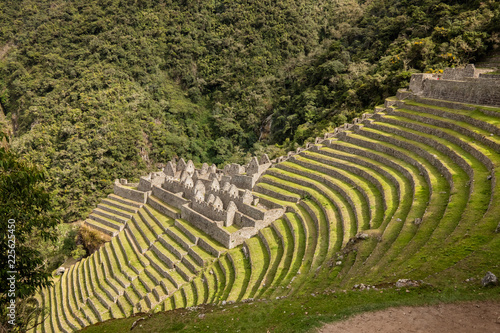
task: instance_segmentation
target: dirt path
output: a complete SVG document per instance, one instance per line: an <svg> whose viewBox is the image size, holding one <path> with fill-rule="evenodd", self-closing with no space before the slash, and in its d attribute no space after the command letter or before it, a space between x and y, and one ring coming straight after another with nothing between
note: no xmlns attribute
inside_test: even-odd
<svg viewBox="0 0 500 333"><path fill-rule="evenodd" d="M465 303L443 304L425 307L409 307L391 308L375 312L361 314L344 321L325 325L316 332L325 333L370 333L374 332L393 333L405 332L406 333L445 333L449 332L458 333L486 332L491 333L500 333L500 302L467 302Z"/></svg>

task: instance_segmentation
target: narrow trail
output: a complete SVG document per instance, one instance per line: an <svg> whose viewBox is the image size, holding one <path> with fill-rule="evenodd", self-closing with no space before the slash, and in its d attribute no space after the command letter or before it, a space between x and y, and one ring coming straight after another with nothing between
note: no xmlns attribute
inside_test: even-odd
<svg viewBox="0 0 500 333"><path fill-rule="evenodd" d="M391 308L374 312L368 312L353 317L347 320L325 325L316 331L318 333L331 333L335 332L350 333L370 333L374 332L393 333L399 332L414 333L445 333L449 332L458 333L468 333L479 332L500 333L500 302L487 301L489 302L468 302L448 304L440 304L431 306L411 307L403 307Z"/></svg>

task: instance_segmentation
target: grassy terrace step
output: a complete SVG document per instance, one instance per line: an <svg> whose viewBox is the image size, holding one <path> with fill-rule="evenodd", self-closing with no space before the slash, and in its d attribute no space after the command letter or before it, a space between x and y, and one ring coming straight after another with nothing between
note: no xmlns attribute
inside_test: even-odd
<svg viewBox="0 0 500 333"><path fill-rule="evenodd" d="M157 259L162 262L164 266L170 268L174 268L174 265L179 262L182 257L182 254L178 255L170 250L165 244L173 247L175 246L171 245L176 243L164 243L163 241L158 241L154 243L149 251L144 254L148 257L148 253L152 253L159 258ZM164 240L164 238L161 239ZM186 253L188 252L183 252ZM173 242L173 238L172 241Z"/></svg>
<svg viewBox="0 0 500 333"><path fill-rule="evenodd" d="M128 272L132 277L133 273L123 261L121 262L117 260L115 254L114 254L111 242L107 242L100 250L101 260L104 264L104 268L107 276L111 276L122 288L126 288L130 284L129 280L129 276L123 272Z"/></svg>
<svg viewBox="0 0 500 333"><path fill-rule="evenodd" d="M271 172L278 172L281 178L286 177L287 180L299 179L310 187L316 190L327 198L333 205L339 216L336 217L342 230L346 230L347 235L353 236L357 233L358 219L362 217L363 213L359 210L357 215L355 208L361 208L361 200L357 201L355 206L352 200L347 200L344 196L348 193L342 193L340 188L331 188L336 184L330 183L331 178L326 175L322 176L315 171L296 164L295 161L287 162L279 164L278 168L273 168ZM369 228L369 219L367 215L365 228ZM330 221L332 220L325 211L326 218ZM335 242L335 238L332 237L331 241ZM329 231L333 231L331 225ZM343 226L341 221L344 221Z"/></svg>
<svg viewBox="0 0 500 333"><path fill-rule="evenodd" d="M265 247L268 252L269 260L265 273L262 279L262 286L256 290L253 297L256 298L260 297L272 284L275 279L284 269L283 264L285 260L284 255L284 247L282 246L282 242L275 230L271 227L267 227L260 230L258 236L261 240Z"/></svg>
<svg viewBox="0 0 500 333"><path fill-rule="evenodd" d="M111 207L117 211L132 215L136 213L139 208L139 207L132 206L122 202L115 200L111 195L104 199L103 199L100 205L105 205L103 206Z"/></svg>
<svg viewBox="0 0 500 333"><path fill-rule="evenodd" d="M186 299L186 307L188 307L195 306L197 302L197 297L196 290L193 283L189 283L191 284L186 284L180 291L184 294L184 298Z"/></svg>
<svg viewBox="0 0 500 333"><path fill-rule="evenodd" d="M422 115L417 112L405 109L398 108L393 110L391 113L392 118L388 116L388 119L395 119L408 125L411 125L417 129L425 128L429 133L461 146L464 149L475 157L482 161L495 152L500 152L500 138L490 135L490 131L485 131L477 127L459 121L451 120L443 120L443 118L431 115ZM491 162L487 161L487 167L492 167Z"/></svg>
<svg viewBox="0 0 500 333"><path fill-rule="evenodd" d="M123 292L123 287L128 286L126 280L117 280L113 275L112 271L120 269L116 267L110 270L107 258L104 253L104 251L98 251L100 267L101 271L102 270L104 278L108 284L113 290L117 295L121 295Z"/></svg>
<svg viewBox="0 0 500 333"><path fill-rule="evenodd" d="M208 296L208 292L205 287L205 285L202 278L198 277L194 279L192 283L193 289L196 293L196 301L195 305L204 304L206 303L206 300Z"/></svg>
<svg viewBox="0 0 500 333"><path fill-rule="evenodd" d="M133 262L131 257L127 257L123 249L122 245L120 245L126 237L124 233L122 233L117 237L112 239L107 245L109 244L108 248L105 246L103 250L109 259L110 262L115 261L117 262L120 269L113 273L119 276L121 273L125 279L124 283L129 284L129 281L136 277L136 271L131 269L130 266Z"/></svg>
<svg viewBox="0 0 500 333"><path fill-rule="evenodd" d="M278 236L283 239L282 245L285 249L284 260L283 264L285 268L265 293L281 295L285 292L284 287L290 288L290 283L294 282L295 278L298 273L303 273L299 280L309 271L316 253L319 247L318 242L317 226L305 208L299 205L288 203L256 192L255 195L284 206L288 205L296 213L287 213L284 219L280 219L276 221L271 225ZM288 191L279 189L288 193Z"/></svg>
<svg viewBox="0 0 500 333"><path fill-rule="evenodd" d="M257 193L266 195L266 197L275 198L283 202L287 202L286 205L288 205L291 203L297 203L300 199L300 195L293 193L289 191L285 191L281 188L277 186L265 182L265 175L260 178L260 182L254 187L254 191ZM273 201L275 200L270 200Z"/></svg>
<svg viewBox="0 0 500 333"><path fill-rule="evenodd" d="M437 143L434 146L447 156L454 157L454 162L466 171L473 178L473 174L480 172L489 172L493 165L487 156L490 152L479 144L472 142L471 138L456 132L416 121L395 115L383 117L384 126L400 132L403 127L407 136L412 135L417 135ZM481 169L475 170L476 166Z"/></svg>
<svg viewBox="0 0 500 333"><path fill-rule="evenodd" d="M236 275L232 263L229 259L227 253L220 257L218 261L219 267L223 277L225 281L225 286L222 292L219 296L220 300L227 300L230 293L233 287L235 280Z"/></svg>
<svg viewBox="0 0 500 333"><path fill-rule="evenodd" d="M174 293L172 297L173 299L173 307L176 309L181 308L185 308L186 306L186 299L183 293L179 290L179 291Z"/></svg>
<svg viewBox="0 0 500 333"><path fill-rule="evenodd" d="M78 284L77 269L79 266L80 262L78 262L72 266L69 274L66 293L67 297L67 306L70 308L72 316L76 319L80 327L82 328L89 325L89 323L86 318L81 316L81 313L79 309L80 302L77 293L79 293L78 289L81 287Z"/></svg>
<svg viewBox="0 0 500 333"><path fill-rule="evenodd" d="M125 304L127 303L131 305L133 309L129 310L129 311L133 313L135 307L140 300L140 298L131 285L131 286L125 289L123 297L124 297L124 300L121 299L121 296L119 299L121 304Z"/></svg>
<svg viewBox="0 0 500 333"><path fill-rule="evenodd" d="M161 280L161 278L157 272L156 273L153 267L152 269L150 265L149 267L145 268L145 270L138 277L142 284L145 288L147 293L151 293L155 286L159 284Z"/></svg>
<svg viewBox="0 0 500 333"><path fill-rule="evenodd" d="M121 222L118 222L112 219L110 219L104 216L98 214L101 214L99 210L95 210L90 214L89 219L90 219L100 223L100 224L111 228L120 231L125 227L125 224Z"/></svg>
<svg viewBox="0 0 500 333"><path fill-rule="evenodd" d="M388 167L393 169L391 174L398 179L401 194L400 205L393 215L389 215L379 229L383 240L380 244L372 244L372 247L368 247L361 253L357 257L353 267L345 269L338 279L351 283L357 275L355 268L364 267L370 267L378 262L384 255L398 235L405 223L398 223L399 220L406 221L409 215L408 222L411 222L411 217L421 217L425 208L425 204L429 197L430 192L426 181L420 173L422 171L429 172L418 162L412 158L414 166L385 152L394 153L398 148L391 145L354 134L346 138L347 142L339 141L334 141L329 147L342 151L349 151L355 153L365 159L367 158L375 164L381 166L381 162L387 165L384 170L389 170ZM415 198L420 199L415 208L411 203L416 202ZM378 148L373 151L372 148Z"/></svg>
<svg viewBox="0 0 500 333"><path fill-rule="evenodd" d="M153 241L157 239L159 235L163 234L165 230L164 231L161 227L150 215L143 207L138 211L138 215L139 215L142 221L149 229L152 233L151 237L153 237Z"/></svg>
<svg viewBox="0 0 500 333"><path fill-rule="evenodd" d="M126 295L122 295L117 299L116 303L118 307L124 315L126 317L128 317L132 315L133 313L133 309L134 305L130 303L128 299L124 296Z"/></svg>
<svg viewBox="0 0 500 333"><path fill-rule="evenodd" d="M306 275L314 265L315 258L318 258L320 244L319 239L318 230L316 227L316 223L308 212L304 207L298 205L293 208L293 213L287 213L284 217L285 224L289 229L293 237L295 246L290 268L281 282L282 287L290 288L291 284L295 281L298 273L305 277Z"/></svg>
<svg viewBox="0 0 500 333"><path fill-rule="evenodd" d="M227 252L226 256L230 263L230 267L234 272L234 282L232 286L231 290L226 300L236 301L241 300L249 281L251 270L249 259L246 258L243 253L241 247L237 247Z"/></svg>
<svg viewBox="0 0 500 333"><path fill-rule="evenodd" d="M91 216L94 215L106 218L107 221L111 220L116 222L120 225L124 224L129 218L121 216L121 215L110 212L99 208L95 208L92 212Z"/></svg>
<svg viewBox="0 0 500 333"><path fill-rule="evenodd" d="M223 294L226 287L226 277L224 272L221 268L219 261L220 261L220 257L214 264L213 263L209 272L204 274L209 275L213 277L216 288L211 303L218 303L221 299Z"/></svg>
<svg viewBox="0 0 500 333"><path fill-rule="evenodd" d="M392 246L391 251L383 259L379 264L379 267L383 267L393 258L399 256L401 251L412 239L416 232L416 227L408 223L400 234L403 235L399 237ZM447 156L429 146L419 143L415 141L411 141L412 145L432 154L435 156L439 156L439 160L453 176L453 180L459 182L462 176L467 177L460 168L453 163ZM445 207L442 202L447 199L446 196L439 198L436 192L446 194L446 185L443 184L443 191L438 192L436 188L430 200L430 206L426 211L426 215L422 216L424 221L430 220L431 221L439 220L443 215ZM385 124L383 128L379 127L382 125L378 125L377 130L369 129L364 129L363 133L368 134L368 130L371 133L377 133L379 138L385 138L379 130L384 128L390 131L389 136L394 138L395 142L411 142L407 139L400 136L393 135L390 126ZM408 149L413 150L401 143L397 146L404 146ZM430 163L433 160L424 154ZM430 164L427 169L431 170ZM387 268L383 271L387 273ZM409 133L407 131L401 134ZM430 219L429 216L435 216ZM437 174L435 172L429 174ZM463 185L461 181L459 185Z"/></svg>
<svg viewBox="0 0 500 333"><path fill-rule="evenodd" d="M177 219L174 224L184 232L189 234L196 239L195 243L201 248L207 252L214 257L219 257L220 254L225 252L226 248L207 234L191 225L189 222L183 219ZM205 259L210 259L205 257L205 253L198 254Z"/></svg>
<svg viewBox="0 0 500 333"><path fill-rule="evenodd" d="M90 219L86 219L83 223L91 228L103 233L112 237L114 237L119 233L119 229L115 228L112 228L97 221Z"/></svg>
<svg viewBox="0 0 500 333"><path fill-rule="evenodd" d="M329 143L330 147L323 147L316 154L310 153L306 157L314 159L320 162L324 161L336 168L348 170L350 172L363 175L367 179L371 179L371 182L378 188L384 199L386 210L395 209L399 204L399 200L402 193L401 184L404 183L403 179L412 179L412 174L406 169L399 164L394 162L392 157L385 156L382 154L377 154L372 151L359 146L336 140Z"/></svg>
<svg viewBox="0 0 500 333"><path fill-rule="evenodd" d="M110 275L106 267L106 262L101 260L101 251L95 252L95 268L97 272L99 280L98 282L101 286L103 290L111 301L115 303L116 299L121 293L122 286Z"/></svg>
<svg viewBox="0 0 500 333"><path fill-rule="evenodd" d="M193 305L195 306L199 304L204 304L205 292L203 283L202 278L198 277L194 279L193 278L191 285L193 292L195 296L194 304Z"/></svg>
<svg viewBox="0 0 500 333"><path fill-rule="evenodd" d="M309 166L309 168L316 168L324 173L341 180L361 193L365 198L369 206L371 221L370 225L373 229L377 227L383 222L383 216L385 211L390 211L397 197L393 195L392 190L393 184L386 178L371 167L372 168L364 167L358 163L356 164L350 162L336 157L340 152L334 153L330 153L334 156L329 156L324 153L324 147L323 149L316 152L308 151L302 152L300 156L296 158L305 166Z"/></svg>
<svg viewBox="0 0 500 333"><path fill-rule="evenodd" d="M121 217L125 219L126 220L130 219L135 211L133 213L129 211L120 208L106 203L103 201L97 205L97 209L98 207L99 209L107 212Z"/></svg>
<svg viewBox="0 0 500 333"><path fill-rule="evenodd" d="M470 104L458 102L447 101L421 97L417 97L413 96L412 98L415 102L428 105L434 107L441 107L454 110L464 111L480 111L481 113L489 115L493 117L500 117L500 107L496 107L479 105Z"/></svg>
<svg viewBox="0 0 500 333"><path fill-rule="evenodd" d="M499 143L500 127L500 118L481 112L481 109L477 109L473 111L456 109L452 109L424 104L409 100L404 102L404 104L396 108L396 110L400 110L416 116L424 116L433 121L450 126L454 125L455 129L460 128L469 129L477 133L486 134L486 139ZM496 134L494 136L490 137L490 133Z"/></svg>
<svg viewBox="0 0 500 333"><path fill-rule="evenodd" d="M381 197L381 194L377 187L364 178L355 174L343 171L311 158L311 155L306 152L296 156L293 162L311 171L319 177L323 177L343 190L343 195L347 200L350 197L348 193L353 193L360 206L355 205L353 199L350 199L351 205L361 210L357 214L364 214L369 220L363 224L370 226L373 220L376 226L381 223L384 209L384 202ZM321 158L321 154L313 154L312 156ZM374 180L374 178L369 178Z"/></svg>
<svg viewBox="0 0 500 333"><path fill-rule="evenodd" d="M118 202L125 206L129 206L131 207L138 208L142 207L143 204L140 203L132 200L127 199L112 193L108 195L108 199Z"/></svg>
<svg viewBox="0 0 500 333"><path fill-rule="evenodd" d="M167 278L176 288L178 288L187 281L189 281L191 275L187 267L182 264L180 260L170 258L176 261L171 264L171 266L165 262L166 258L164 254L153 251L149 251L144 254L149 259L151 268L158 274L155 274L156 284L160 283L161 277ZM150 274L154 271L149 270ZM164 287L168 289L167 285ZM180 276L179 273L183 273Z"/></svg>
<svg viewBox="0 0 500 333"><path fill-rule="evenodd" d="M379 232L383 232L392 218L398 219L399 216L394 217L398 208L401 210L399 203L404 200L407 207L412 200L414 189L419 190L421 182L418 179L417 173L412 173L402 166L406 166L405 162L396 163L392 162L394 158L384 154L376 153L361 147L359 144L355 145L340 141L336 141L329 145L333 148L323 148L318 152L328 159L337 159L335 166L342 166L342 163L336 163L343 161L357 165L374 178L378 179L385 194L386 198L391 198L391 200L387 200L387 206L382 224L377 226ZM372 254L373 247L371 248L366 248L365 251L358 256L357 264L362 264L366 258Z"/></svg>
<svg viewBox="0 0 500 333"><path fill-rule="evenodd" d="M147 203L158 211L167 216L173 219L181 218L180 217L181 211L177 208L164 202L160 199L154 196L150 195L148 198Z"/></svg>
<svg viewBox="0 0 500 333"><path fill-rule="evenodd" d="M171 260L176 262L182 259L182 257L186 255L188 253L177 239L173 238L169 233L165 233L159 237L157 242L154 245L159 249L167 249L165 250L176 258L177 259L171 259ZM157 243L161 243L162 246L161 246ZM173 267L173 263L171 266Z"/></svg>
<svg viewBox="0 0 500 333"><path fill-rule="evenodd" d="M71 331L71 328L61 319L62 314L60 314L58 308L58 304L60 304L60 300L56 298L56 291L59 290L55 287L49 289L49 295L51 302L50 301L51 307L51 323L54 330L54 331L69 332Z"/></svg>
<svg viewBox="0 0 500 333"><path fill-rule="evenodd" d="M134 243L138 250L141 254L145 253L149 248L152 243L153 242L148 239L150 235L151 237L151 232L149 230L144 224L138 215L138 214L133 216L131 222L127 224L127 229L129 230L129 234ZM141 229L143 228L147 229L144 231Z"/></svg>
<svg viewBox="0 0 500 333"><path fill-rule="evenodd" d="M244 246L246 246L250 263L251 273L246 292L242 295L242 299L252 298L258 290L258 289L262 287L262 281L270 262L269 253L268 253L265 245L259 237L253 237L245 241Z"/></svg>
<svg viewBox="0 0 500 333"><path fill-rule="evenodd" d="M278 248L283 248L283 254L276 270L277 274L273 280L266 282L266 288L260 291L261 295L270 295L278 288L287 275L292 270L297 271L302 263L302 257L299 257L298 252L298 246L296 238L300 230L291 230L283 218L274 221L271 227L278 239Z"/></svg>
<svg viewBox="0 0 500 333"><path fill-rule="evenodd" d="M81 315L81 312L77 310L84 301L81 298L82 289L85 287L80 283L79 272L81 272L80 266L83 261L79 261L73 265L72 274L72 291L68 291L71 295L74 301L75 307L74 309L76 313L82 327L88 326L90 324L86 318L86 317Z"/></svg>
<svg viewBox="0 0 500 333"><path fill-rule="evenodd" d="M55 319L55 315L54 308L55 305L51 297L51 289L53 288L46 288L44 294L45 295L44 299L46 300L46 304L48 305L48 311L47 316L44 322L44 331L47 332L56 332L56 329L57 325L54 319Z"/></svg>
<svg viewBox="0 0 500 333"><path fill-rule="evenodd" d="M76 321L72 316L69 307L65 306L66 294L66 279L70 272L65 272L55 284L53 290L54 288L54 297L56 300L56 304L57 318L59 322L59 326L68 331L76 330L79 325Z"/></svg>
<svg viewBox="0 0 500 333"><path fill-rule="evenodd" d="M309 196L311 200L301 200L300 204L309 211L309 214L316 223L316 228L318 245L314 261L319 262L323 260L330 249L340 245L342 243L343 235L341 223L342 219L335 205L329 200L328 196L314 188L308 188L292 182L295 178L300 179L309 183L314 184L304 177L275 168L269 170L267 174L261 178L276 184L289 191L295 191L300 195ZM321 185L318 189L332 193L328 189ZM347 220L350 216L346 213L343 217Z"/></svg>
<svg viewBox="0 0 500 333"><path fill-rule="evenodd" d="M72 274L74 267L73 266L61 276L60 281L60 289L59 293L60 297L60 309L68 325L74 330L81 329L83 322L78 321L76 302L74 302L74 299L70 293L70 285L72 285Z"/></svg>
<svg viewBox="0 0 500 333"><path fill-rule="evenodd" d="M467 208L464 212L460 223L454 230L453 226L460 220L456 217L455 222L448 222L447 219L452 214L446 214L444 219L440 224L440 228L434 231L430 242L426 245L426 249L422 250L419 255L425 257L428 255L432 255L431 248L443 247L443 240L452 232L457 236L453 237L455 243L470 230L474 229L470 227L476 222L469 221L481 221L481 213L490 207L486 202L492 202L490 188L492 184L485 178L489 173L485 166L468 154L456 146L455 149L471 163L474 169L475 176L474 179L474 186L477 190L473 192L467 206L463 202L462 206ZM475 143L458 133L453 133L455 137L461 139L474 147L472 151L490 153L487 149L481 146L476 141ZM498 154L490 154L489 155L493 160L493 164L499 165ZM421 124L425 127L435 129L433 126ZM416 266L410 261L408 265L410 267ZM448 133L452 133L450 130L439 129Z"/></svg>
<svg viewBox="0 0 500 333"><path fill-rule="evenodd" d="M297 175L301 181L308 184L308 186L316 190L327 198L334 206L337 213L337 221L345 221L343 226L341 222L342 230L352 230L346 234L352 233L356 234L357 226L361 227L360 220L367 222L363 229L369 228L369 213L365 212L366 215L364 219L362 210L363 206L362 201L355 193L348 193L352 196L348 197L346 190L350 192L351 188L347 188L342 184L329 176L320 174L316 171L309 169L298 164L296 159L289 161L279 164L278 168L271 170L284 170L279 172L281 178L285 174L287 180L297 179ZM324 213L328 216L327 212Z"/></svg>
<svg viewBox="0 0 500 333"><path fill-rule="evenodd" d="M136 278L131 284L131 288L135 293L138 297L140 303L140 300L144 298L148 292L147 288L146 287L143 282L143 279Z"/></svg>
<svg viewBox="0 0 500 333"><path fill-rule="evenodd" d="M100 302L105 309L110 309L115 299L113 297L117 295L110 295L107 293L111 293L111 289L107 284L105 280L101 270L98 269L98 264L96 263L97 253L96 253L90 257L90 278L91 278L94 295Z"/></svg>
<svg viewBox="0 0 500 333"><path fill-rule="evenodd" d="M181 276L183 280L187 282L191 281L194 275L189 268L190 267L187 267L184 260L182 260L176 264L174 268L175 271Z"/></svg>
<svg viewBox="0 0 500 333"><path fill-rule="evenodd" d="M170 227L175 224L174 223L174 219L170 218L171 217L166 216L148 204L146 204L142 207L164 232Z"/></svg>
<svg viewBox="0 0 500 333"><path fill-rule="evenodd" d="M125 229L125 232L120 233L119 238L120 241L117 243L120 245L124 255L128 260L128 265L136 274L140 274L143 268L147 266L147 262L143 259L141 254L133 241L131 234L129 230Z"/></svg>
<svg viewBox="0 0 500 333"><path fill-rule="evenodd" d="M149 218L148 219L149 223L154 223L155 228L149 226L149 224L144 221L142 216L148 216L146 212L141 208L137 214L133 216L131 220L137 229L141 234L145 242L149 247L157 238L157 232L162 233L157 225Z"/></svg>
<svg viewBox="0 0 500 333"><path fill-rule="evenodd" d="M202 276L205 285L206 291L206 297L205 304L207 304L214 303L219 289L219 285L217 280L216 279L213 269L208 270L210 271L204 273Z"/></svg>
<svg viewBox="0 0 500 333"><path fill-rule="evenodd" d="M420 172L427 176L427 180L431 185L435 184L437 178L441 178L441 173L451 185L453 183L452 174L454 174L453 163L448 158L438 151L425 145L420 144L402 137L394 135L390 133L384 133L376 129L364 127L357 134L352 136L354 138L362 138L367 142L376 142L379 147L385 147L385 150L395 154L395 156L402 155L407 156L413 164L417 166ZM425 204L426 201L423 197L421 201ZM442 159L436 158L439 154ZM417 169L412 172L416 173ZM421 185L425 185L422 181ZM418 214L420 218L422 215Z"/></svg>
<svg viewBox="0 0 500 333"><path fill-rule="evenodd" d="M90 324L94 324L100 321L99 317L95 314L93 310L88 306L87 299L84 305L80 307L80 311L83 317L87 319Z"/></svg>
<svg viewBox="0 0 500 333"><path fill-rule="evenodd" d="M76 289L79 291L78 296L78 303L85 303L87 298L89 297L89 294L87 288L87 283L86 278L84 272L85 263L87 259L82 259L78 267L77 273L78 283L78 287L80 288Z"/></svg>
<svg viewBox="0 0 500 333"><path fill-rule="evenodd" d="M92 286L93 281L91 277L90 268L91 257L87 257L83 265L82 274L84 277L86 292L85 304L88 300L89 299L94 296L93 285ZM94 313L98 318L98 314L94 312Z"/></svg>
<svg viewBox="0 0 500 333"><path fill-rule="evenodd" d="M191 247L195 245L193 241L178 227L177 226L173 226L168 229L166 233L168 235L176 241L176 243L180 245L184 250L188 251Z"/></svg>

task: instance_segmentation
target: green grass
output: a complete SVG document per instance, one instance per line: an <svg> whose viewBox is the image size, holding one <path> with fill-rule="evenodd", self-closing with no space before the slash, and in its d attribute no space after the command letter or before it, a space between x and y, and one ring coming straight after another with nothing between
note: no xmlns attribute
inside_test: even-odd
<svg viewBox="0 0 500 333"><path fill-rule="evenodd" d="M486 179L488 172L482 164L467 153L463 151L458 147L454 145L453 149L456 151L470 163L474 169L475 176L474 178L475 182L474 185L476 189L471 197L469 202L467 202L467 188L469 187L465 182L469 179L462 170L462 175L458 174L454 177L455 186L461 191L454 190L451 198L449 207L446 213L442 219L435 219L439 221L439 228L433 233L432 242L436 244L436 248L441 246L446 236L439 236L440 234L449 235L457 227L457 223L461 217L460 213L466 208L462 220L467 219L478 220L487 207L491 193L489 189L489 183ZM472 208L476 213L476 217L467 215ZM455 223L447 223L453 216ZM453 198L458 196L458 200ZM410 268L412 263L408 263ZM469 141L464 138L466 143ZM458 133L456 136L461 137Z"/></svg>
<svg viewBox="0 0 500 333"><path fill-rule="evenodd" d="M220 306L206 305L194 310L178 310L159 313L140 322L134 330L136 332L177 332L177 331L198 333L203 332L247 332L307 332L328 322L342 320L359 313L378 310L396 306L417 306L475 300L489 300L500 301L500 287L481 289L474 285L466 284L454 284L447 287L437 287L427 286L405 290L385 289L382 294L379 290L361 291L349 291L345 293L339 290L332 294L316 293L316 296L292 297L280 300L271 300L263 302L243 303ZM113 320L86 328L81 331L87 333L98 332L121 332L130 330L132 323L145 315L138 315L133 317L119 320ZM199 318L200 314L204 315L203 319Z"/></svg>
<svg viewBox="0 0 500 333"><path fill-rule="evenodd" d="M260 287L255 291L254 296L258 298L260 296L266 291L275 279L276 275L280 273L283 269L283 265L280 264L284 262L284 249L277 235L277 234L273 228L265 228L260 231L259 236L264 244L269 248L269 262L262 278L262 283Z"/></svg>
<svg viewBox="0 0 500 333"><path fill-rule="evenodd" d="M255 196L274 202L287 208L285 215L240 246L229 251L185 220L168 218L148 205L140 209L127 229L111 240L102 250L71 269L41 299L51 308L50 331L79 326L78 316L90 315L89 322L97 322L96 315L105 319L130 315L138 304L145 312L150 301L155 311L177 309L168 313L157 313L133 330L140 332L175 331L303 332L329 321L366 311L397 305L415 305L430 302L493 298L500 300L500 288L480 289L464 280L473 276L477 281L488 269L499 274L500 237L494 233L500 214L500 153L491 148L500 144L500 139L489 135L488 125L499 126L500 118L488 114L496 108L477 108L473 111L455 110L410 101L406 104L462 115L473 122L458 121L408 109L397 109L377 121L369 123L340 140L336 139L318 151L307 151L265 172L255 189ZM143 256L137 248L131 233L138 237L139 249L147 249L161 237L180 249L171 256L187 258L174 269L165 267L159 257L149 250ZM422 279L433 284L407 291L388 289L382 291L342 291L357 283L388 285L400 278ZM129 329L133 318L102 323L84 330L102 332ZM202 238L223 255L217 258L193 243ZM251 298L267 300L221 306L222 301L239 301ZM126 290L132 301L115 293L134 278ZM96 314L82 301L88 297L99 308ZM370 235L367 240L352 240L362 230ZM179 309L205 303L216 303L187 311ZM473 139L479 135L490 141L484 144ZM489 170L489 164L480 159L489 158L495 170ZM415 226L414 218L422 218L422 225ZM249 248L247 259L242 247ZM402 155L409 157L409 163L403 160ZM203 320L195 314L205 313ZM486 178L493 173L494 181ZM194 252L186 252L188 245ZM278 301L277 296L287 297Z"/></svg>
<svg viewBox="0 0 500 333"><path fill-rule="evenodd" d="M249 259L245 258L242 251L241 246L240 246L231 250L227 254L227 258L230 259L231 266L234 272L235 276L233 285L227 299L233 301L241 300L246 289L248 285L250 278L251 271Z"/></svg>
<svg viewBox="0 0 500 333"><path fill-rule="evenodd" d="M427 200L427 196L425 190L427 186L423 177L419 175L419 170L415 167L410 165L402 160L396 159L398 164L407 170L412 177L415 184L414 188L415 194L409 190L411 187L408 179L404 180L400 183L400 187L402 197L400 201L401 203L398 210L378 228L383 241L374 248L369 256L362 264L367 267L372 267L378 263L384 256L398 236L408 216L411 212L416 210L420 213L425 208L425 204ZM353 133L350 137L356 139L358 144L367 143L375 143L382 146L386 146L397 151L399 147L362 136ZM366 277L360 274L367 282L373 279L381 279L378 275L372 273L371 277ZM395 158L384 153L376 152L372 153L395 161ZM345 279L349 285L356 283L354 279ZM417 208L412 204L416 202ZM402 222L396 222L399 218ZM405 187L401 187L402 183ZM414 200L416 198L421 200Z"/></svg>
<svg viewBox="0 0 500 333"><path fill-rule="evenodd" d="M299 156L295 158L302 163L300 164L311 170L315 165L325 170L329 170L329 173L325 172L314 171L314 173L323 177L343 189L349 197L354 195L353 204L358 211L357 215L359 220L360 215L364 216L363 228L366 229L370 227L370 225L378 225L381 221L383 213L383 204L378 189L367 181L367 180L353 173L342 171L327 164L318 162L317 160L311 159L303 156ZM330 174L336 175L339 174L352 182L346 183L342 180L338 180ZM305 155L309 157L311 154ZM371 213L373 209L375 213ZM314 155L318 156L319 154Z"/></svg>
<svg viewBox="0 0 500 333"><path fill-rule="evenodd" d="M242 299L252 298L261 286L263 279L269 266L270 260L269 255L260 237L253 237L245 242L248 248L249 256L250 261L251 273L247 288L245 293L243 294Z"/></svg>

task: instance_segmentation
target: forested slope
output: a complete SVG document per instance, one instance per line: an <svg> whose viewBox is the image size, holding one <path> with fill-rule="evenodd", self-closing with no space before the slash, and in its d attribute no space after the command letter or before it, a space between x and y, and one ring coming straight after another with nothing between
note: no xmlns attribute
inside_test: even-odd
<svg viewBox="0 0 500 333"><path fill-rule="evenodd" d="M251 152L276 149L265 145L272 143L285 143L287 149L381 101L407 82L410 74L416 71L432 71L469 62L488 50L499 39L497 30L500 25L500 4L494 1L337 1L241 1L63 0L5 0L0 3L0 103L13 129L14 147L48 169L52 188L68 222L82 217L111 186L113 179L121 177L132 179L174 156L220 164L233 161L243 161ZM259 142L262 126L272 114L271 134Z"/></svg>

